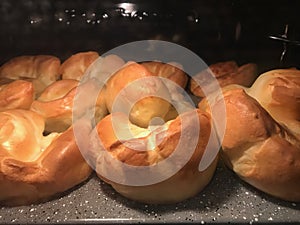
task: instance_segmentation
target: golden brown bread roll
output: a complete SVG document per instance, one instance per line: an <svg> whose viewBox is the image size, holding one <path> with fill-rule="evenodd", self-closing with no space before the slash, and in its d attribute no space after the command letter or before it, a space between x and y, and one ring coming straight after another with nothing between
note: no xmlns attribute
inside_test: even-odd
<svg viewBox="0 0 300 225"><path fill-rule="evenodd" d="M21 205L41 202L49 199L77 185L87 179L90 175L92 171L82 156L76 144L72 127L63 133L52 133L47 136L43 136L44 126L44 121L42 117L36 113L29 110L14 109L16 110L8 110L0 113L0 125L1 123L0 135L0 205Z"/></svg>
<svg viewBox="0 0 300 225"><path fill-rule="evenodd" d="M62 79L71 79L80 80L89 66L97 59L99 58L99 54L97 52L93 51L90 51L86 52L82 52L74 54L63 62L60 68L60 74L62 75Z"/></svg>
<svg viewBox="0 0 300 225"><path fill-rule="evenodd" d="M47 86L56 81L59 77L60 59L54 56L48 55L36 55L34 56L20 56L13 58L4 64L0 68L0 77L12 79L16 80L23 79L27 79L33 82L34 87L37 97L41 91L42 92Z"/></svg>
<svg viewBox="0 0 300 225"><path fill-rule="evenodd" d="M157 117L164 118L170 109L170 94L167 88L161 80L155 76L143 66L134 62L130 62L118 71L106 82L105 99L109 113L113 111L113 106L122 106L130 108L129 117L132 122L142 127L147 127L152 118ZM118 98L119 102L116 102Z"/></svg>
<svg viewBox="0 0 300 225"><path fill-rule="evenodd" d="M275 120L284 126L297 136L300 140L300 76L300 71L295 69L277 69L275 70L268 71L260 75L250 88L246 89L247 93L258 101L271 115Z"/></svg>
<svg viewBox="0 0 300 225"><path fill-rule="evenodd" d="M97 174L101 178L106 182L112 185L113 188L122 195L130 199L146 203L165 204L179 202L191 197L198 193L208 184L212 177L216 168L218 158L216 154L212 162L201 173L198 168L201 159L205 151L215 151L211 148L206 149L211 132L211 121L209 115L199 110L194 110L182 114L175 119L155 128L141 128L131 123L126 115L122 113L116 113L110 114L100 121L90 135L89 145L85 149L84 154L94 161ZM145 169L145 173L140 174L139 168ZM110 177L106 174L112 174L113 178Z"/></svg>
<svg viewBox="0 0 300 225"><path fill-rule="evenodd" d="M212 108L217 111L223 97L224 99L226 111L226 115L219 115L215 117L216 123L220 123L226 119L226 127L224 137L222 141L222 157L227 165L243 180L257 188L273 196L290 201L300 201L300 140L289 130L277 123L263 107L255 99L248 95L244 89L237 86L233 86L224 88L223 96L214 96L213 104L209 108L206 100L202 100L199 104L199 109L204 109L209 112ZM284 117L284 113L280 116Z"/></svg>
<svg viewBox="0 0 300 225"><path fill-rule="evenodd" d="M216 78L221 88L231 84L237 84L250 87L257 77L257 68L256 64L251 63L245 64L239 67L235 61L227 61L225 62L220 62L209 66L208 69L204 70L192 77L189 88L192 93L196 96L201 97L205 97L205 94L209 94L212 91L216 91L212 89L214 88L210 88L211 83L211 79L207 79L212 76ZM203 88L207 89L206 93L203 92Z"/></svg>
<svg viewBox="0 0 300 225"><path fill-rule="evenodd" d="M75 80L59 80L46 88L41 94L39 98L32 103L30 110L31 110L39 114L44 118L46 123L45 128L46 132L61 132L67 129L71 126L72 122L72 113L73 103L74 97L76 93L76 88L79 82Z"/></svg>
<svg viewBox="0 0 300 225"><path fill-rule="evenodd" d="M70 79L66 79L57 81L50 85L43 91L38 99L33 102L29 109L39 114L44 118L45 118L46 124L45 130L48 132L60 132L64 131L69 128L72 124L73 120L73 107L74 99L76 95L77 88L79 84L79 81ZM97 121L104 117L107 113L104 99L103 92L101 92L94 106L90 105L89 107L95 107L95 116ZM86 96L83 100L82 104L86 104L86 99L90 96ZM83 95L85 90L82 90Z"/></svg>
<svg viewBox="0 0 300 225"><path fill-rule="evenodd" d="M170 63L164 63L156 61L148 61L150 62L146 62L140 63L145 67L154 75L161 77L166 78L174 82L178 85L184 89L186 86L188 81L188 77L186 73L180 68L180 65L173 65Z"/></svg>
<svg viewBox="0 0 300 225"><path fill-rule="evenodd" d="M144 67L148 69L153 75L168 79L163 81L168 89L170 94L171 100L171 106L169 111L164 118L165 121L171 120L176 118L180 112L176 112L178 110L182 112L190 109L195 108L185 97L183 91L185 94L185 89L188 81L188 77L186 73L182 70L182 66L178 64L174 63L164 63L156 61L145 62L141 63ZM175 105L180 102L180 107Z"/></svg>
<svg viewBox="0 0 300 225"><path fill-rule="evenodd" d="M10 109L29 109L34 99L34 91L32 83L28 81L18 80L17 80L10 83L3 85L0 86L0 111L4 111Z"/></svg>

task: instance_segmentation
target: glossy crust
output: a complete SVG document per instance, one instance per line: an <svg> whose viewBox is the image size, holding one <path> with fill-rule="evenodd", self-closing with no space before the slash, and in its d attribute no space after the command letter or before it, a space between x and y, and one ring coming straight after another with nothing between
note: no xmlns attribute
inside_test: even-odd
<svg viewBox="0 0 300 225"><path fill-rule="evenodd" d="M226 128L224 138L222 141L222 156L227 165L242 179L260 190L278 198L289 201L300 201L300 141L295 135L275 121L265 109L255 99L248 95L244 89L236 87L237 88L228 88L223 92L226 110L226 116L219 115L216 119L216 122L226 119ZM212 106L217 111L220 104L221 96L217 96ZM206 100L202 100L199 104L199 108L209 110Z"/></svg>
<svg viewBox="0 0 300 225"><path fill-rule="evenodd" d="M143 62L142 65L150 71L153 75L165 78L173 82L166 82L164 79L163 81L170 93L171 101L170 103L172 104L169 111L164 118L166 122L167 121L177 118L178 114L177 110L182 111L187 111L195 107L185 99L183 94L182 94L185 90L188 80L188 76L183 70L182 66L178 64L174 63L164 63L156 61Z"/></svg>
<svg viewBox="0 0 300 225"><path fill-rule="evenodd" d="M64 131L69 128L72 124L73 120L73 109L74 99L76 95L79 81L71 79L67 79L63 80L60 80L48 86L41 94L39 98L32 103L30 110L36 112L45 118L46 124L45 130L48 132L60 132ZM86 110L91 107L95 107L95 113L96 121L100 120L107 114L107 110L105 104L103 92L100 93L94 106L92 101L91 105L86 105L88 101L89 96L84 96L84 90L82 91L83 95L82 104L87 107Z"/></svg>
<svg viewBox="0 0 300 225"><path fill-rule="evenodd" d="M215 171L218 157L216 156L211 164L204 170L200 172L198 169L199 163L203 155L207 145L211 129L211 124L210 117L205 113L198 110L194 110L181 115L189 120L182 123L179 117L161 126L157 130L145 129L136 126L130 123L125 115L120 113L111 114L100 121L95 129L91 134L91 139L89 147L87 147L88 154L96 160L96 170L100 178L112 185L113 188L122 195L130 199L145 203L164 204L179 202L196 195L209 183ZM166 160L176 150L181 134L187 138L183 144L185 146L180 151L184 151L191 142L186 140L191 138L196 139L196 144L191 154L191 158L187 159L187 163L170 177L160 182L142 186L128 185L117 183L102 176L101 170L114 170L117 165L112 166L109 158L103 158L101 151L107 152L119 161L131 166L151 166ZM121 128L128 126L134 136L126 138L127 132L124 137L121 130L121 136L116 136L112 122L117 116L118 120L117 126ZM177 164L175 160L166 167L160 167L159 173L154 176L159 176ZM142 146L147 150L133 150L134 146ZM122 177L126 180L126 171L121 168ZM99 137L103 144L96 144ZM200 128L200 132L197 135L195 131ZM147 174L141 178L147 180ZM163 136L162 141L155 142ZM205 151L213 151L216 149L208 149ZM176 160L183 160L182 156ZM154 135L156 141L153 142ZM147 147L143 146L146 142ZM195 117L191 116L192 112ZM197 118L198 122L194 120ZM151 150L149 146L152 146Z"/></svg>
<svg viewBox="0 0 300 225"><path fill-rule="evenodd" d="M170 94L168 89L160 79L156 77L148 70L143 66L134 62L130 62L113 75L106 83L105 99L107 108L111 113L113 110L113 106L124 106L122 110L129 110L129 119L135 124L141 127L147 127L152 118L157 117L164 118L170 109ZM116 102L118 98L119 102Z"/></svg>
<svg viewBox="0 0 300 225"><path fill-rule="evenodd" d="M76 144L72 128L60 134L54 133L47 136L43 136L44 126L44 119L36 113L28 110L9 110L0 113L0 122L2 126L0 138L0 198L0 204L14 206L41 202L46 201L79 184L88 178L92 171L82 156Z"/></svg>
<svg viewBox="0 0 300 225"><path fill-rule="evenodd" d="M72 122L72 115L73 103L74 97L76 93L76 88L79 82L75 80L60 80L50 85L42 92L40 97L32 103L30 110L31 110L39 114L44 118L46 123L45 130L48 132L61 132L67 129L71 126Z"/></svg>
<svg viewBox="0 0 300 225"><path fill-rule="evenodd" d="M215 77L219 84L221 88L231 84L237 84L248 87L252 85L252 84L258 76L257 72L257 68L256 64L251 63L245 64L239 67L235 61L228 61L224 62L220 62L215 64L210 65L207 69L197 74L190 80L190 84L189 88L192 93L196 96L201 97L205 97L205 95L215 91L213 86L211 86L211 79L208 79L212 76ZM201 88L205 88L205 93Z"/></svg>
<svg viewBox="0 0 300 225"><path fill-rule="evenodd" d="M259 77L249 89L246 89L248 94L255 98L271 115L274 119L288 129L293 133L300 139L300 75L300 71L295 69L277 69L262 73Z"/></svg>
<svg viewBox="0 0 300 225"><path fill-rule="evenodd" d="M13 58L4 64L0 68L0 78L7 78L15 80L22 79L27 79L33 82L34 87L37 97L47 86L56 81L59 77L60 59L54 56L48 55L39 55L31 56L21 56Z"/></svg>
<svg viewBox="0 0 300 225"><path fill-rule="evenodd" d="M60 68L60 74L62 75L62 79L71 79L80 80L90 65L97 59L98 59L99 55L97 52L91 51L87 51L89 52L82 52L74 54L63 62Z"/></svg>
<svg viewBox="0 0 300 225"><path fill-rule="evenodd" d="M10 109L29 109L34 99L34 90L32 82L20 80L15 80L17 81L12 81L11 83L5 84L0 86L0 111L4 111Z"/></svg>
<svg viewBox="0 0 300 225"><path fill-rule="evenodd" d="M152 74L161 77L166 78L174 82L178 85L184 89L186 86L188 81L188 77L186 73L182 70L181 66L179 65L168 63L164 63L156 61L152 61L148 62L143 62L142 65L148 69Z"/></svg>

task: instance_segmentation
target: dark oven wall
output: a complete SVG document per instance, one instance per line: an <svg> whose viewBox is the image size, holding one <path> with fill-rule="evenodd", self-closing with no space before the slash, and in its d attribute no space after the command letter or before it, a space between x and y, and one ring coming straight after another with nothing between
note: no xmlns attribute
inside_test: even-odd
<svg viewBox="0 0 300 225"><path fill-rule="evenodd" d="M280 66L288 67L293 66L299 66L299 48L296 41L300 39L299 29L300 24L296 18L300 8L299 1L291 1L223 0L202 1L198 0L182 1L154 0L150 1L140 0L117 1L101 0L84 1L80 0L0 0L0 64L15 56L30 54L53 54L65 59L75 52L91 50L96 50L101 54L117 46L133 41L151 39L170 41L181 45L190 49L200 56L208 64L225 60L235 60L239 63L254 62L258 64L261 71ZM285 34L288 42L284 42ZM281 53L286 49L285 54Z"/></svg>

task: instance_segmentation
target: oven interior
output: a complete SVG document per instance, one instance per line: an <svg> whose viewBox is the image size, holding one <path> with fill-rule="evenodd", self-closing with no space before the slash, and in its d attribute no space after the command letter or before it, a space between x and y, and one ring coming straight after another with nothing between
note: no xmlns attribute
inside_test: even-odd
<svg viewBox="0 0 300 225"><path fill-rule="evenodd" d="M103 54L111 49L126 43L141 40L162 40L178 44L189 49L198 55L208 64L228 60L234 60L240 64L252 62L257 64L260 73L275 68L300 67L300 26L299 17L300 1L218 0L207 1L201 0L176 1L166 0L154 0L150 1L140 0L92 0L88 1L78 0L0 0L0 65L15 56L24 55L47 54L58 56L63 60L78 52L93 50ZM12 208L0 208L0 223L18 222L23 223L65 222L70 223L111 223L168 222L227 223L231 221L240 223L267 222L289 222L294 223L300 220L299 213L299 205L275 200L264 195L238 180L232 173L221 167L217 170L215 178L208 189L192 200L171 206L159 206L143 205L126 200L113 193L112 189L94 177L84 184L72 190L61 198L44 204Z"/></svg>

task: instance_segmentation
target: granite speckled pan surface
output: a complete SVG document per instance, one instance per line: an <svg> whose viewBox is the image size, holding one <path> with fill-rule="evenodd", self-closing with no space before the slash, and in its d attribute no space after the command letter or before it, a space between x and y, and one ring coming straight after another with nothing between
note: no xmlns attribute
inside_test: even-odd
<svg viewBox="0 0 300 225"><path fill-rule="evenodd" d="M270 35L282 35L287 24L288 26L288 39L300 40L300 25L298 18L299 1L289 1L290 5L279 0L276 4L272 1L237 1L231 0L209 1L162 1L110 1L30 0L0 0L0 64L15 56L29 54L53 54L63 59L75 52L90 50L96 50L101 54L119 45L132 41L147 39L156 39L175 42L192 50L204 59L207 64L223 60L234 59L240 63L251 62L257 63L260 71L280 66L300 66L300 50L298 46L286 45L278 41L269 39ZM0 224L25 224L66 223L70 224L83 223L97 224L102 223L195 223L199 224L214 223L218 224L223 223L263 224L268 223L300 224L300 203L281 201L266 195L241 181L236 175L220 164L212 181L203 191L193 198L177 204L160 206L143 204L127 200L114 191L110 186L100 181L95 174L86 182L58 198L42 204L16 207L0 207ZM285 47L287 48L282 61L278 62Z"/></svg>
<svg viewBox="0 0 300 225"><path fill-rule="evenodd" d="M211 223L222 224L226 223L259 224L274 223L295 224L300 222L300 204L289 202L280 201L270 197L254 189L248 185L242 182L231 172L220 164L213 179L204 191L193 198L177 204L167 205L151 205L134 202L123 198L108 185L102 182L94 175L85 183L59 198L42 204L8 208L0 208L0 223L31 224L56 223L80 224L85 223L95 224L104 223L124 224L141 223L191 223L204 224Z"/></svg>

